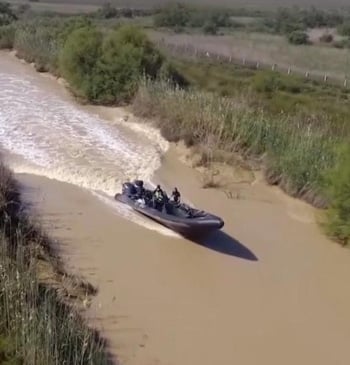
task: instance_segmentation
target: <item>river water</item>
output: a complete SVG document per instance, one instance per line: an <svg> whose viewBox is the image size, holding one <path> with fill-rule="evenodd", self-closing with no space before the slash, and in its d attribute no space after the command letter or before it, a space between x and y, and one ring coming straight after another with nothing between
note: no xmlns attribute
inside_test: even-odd
<svg viewBox="0 0 350 365"><path fill-rule="evenodd" d="M39 74L7 53L0 53L0 141L4 157L13 169L22 185L24 198L41 218L46 229L60 242L62 255L69 269L83 275L99 288L99 292L87 314L91 324L99 327L110 342L111 349L122 365L197 365L228 364L252 365L291 364L344 365L349 363L350 308L350 256L348 251L329 241L322 235L315 221L313 209L303 203L285 196L277 189L269 187L259 180L251 184L235 184L232 200L219 190L202 190L198 175L179 161L177 151L160 137L156 130L141 124L123 109L78 106L59 83L49 76ZM113 196L125 179L136 177L171 187L176 182L184 196L200 207L223 217L225 221L224 231L202 242L191 242L141 217L114 201Z"/></svg>

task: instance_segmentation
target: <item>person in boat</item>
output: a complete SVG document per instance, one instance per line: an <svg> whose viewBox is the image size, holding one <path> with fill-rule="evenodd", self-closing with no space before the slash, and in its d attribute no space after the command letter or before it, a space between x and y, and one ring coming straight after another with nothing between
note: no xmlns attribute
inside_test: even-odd
<svg viewBox="0 0 350 365"><path fill-rule="evenodd" d="M177 188L175 187L172 193L171 198L171 199L174 203L179 204L180 202L181 195Z"/></svg>
<svg viewBox="0 0 350 365"><path fill-rule="evenodd" d="M143 199L145 195L145 189L143 185L143 181L142 180L138 180L135 182L136 194L136 198L139 199Z"/></svg>
<svg viewBox="0 0 350 365"><path fill-rule="evenodd" d="M154 207L159 210L161 210L163 206L164 202L164 193L160 186L161 185L157 185L156 189L153 191L153 195Z"/></svg>

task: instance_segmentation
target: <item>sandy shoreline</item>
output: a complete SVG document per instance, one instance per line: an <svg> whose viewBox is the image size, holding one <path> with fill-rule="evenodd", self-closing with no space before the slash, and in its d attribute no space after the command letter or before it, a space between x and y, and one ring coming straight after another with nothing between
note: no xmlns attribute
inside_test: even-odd
<svg viewBox="0 0 350 365"><path fill-rule="evenodd" d="M348 363L348 340L350 336L350 327L348 278L350 273L350 253L330 242L322 235L314 219L314 209L302 202L286 196L277 189L268 186L262 181L235 183L231 200L222 190L202 189L199 173L180 161L177 149L172 145L162 159L162 166L155 174L155 179L170 188L176 184L184 196L197 206L222 216L225 221L224 233L220 233L203 242L191 242L181 238L167 236L145 228L122 217L88 191L73 185L42 177L25 174L16 175L23 187L23 198L30 203L50 234L62 242L61 253L70 271L82 274L100 289L97 297L93 299L89 313L91 324L96 325L109 340L114 353L123 365L188 365L237 364L244 365L291 364L344 365ZM111 120L122 117L126 110L119 109L76 106ZM34 76L29 66L22 65L19 72L31 72L37 84L63 97L55 80L42 83L42 75Z"/></svg>

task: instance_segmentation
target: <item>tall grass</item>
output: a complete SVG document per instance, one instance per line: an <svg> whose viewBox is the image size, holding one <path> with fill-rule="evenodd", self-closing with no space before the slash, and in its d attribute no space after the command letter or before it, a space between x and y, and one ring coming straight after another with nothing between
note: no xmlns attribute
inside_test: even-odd
<svg viewBox="0 0 350 365"><path fill-rule="evenodd" d="M0 166L0 204L1 225L0 248L0 332L2 341L6 340L6 348L11 348L11 356L19 361L29 365L68 364L109 364L104 342L99 337L96 332L89 328L73 306L69 295L73 295L72 291L67 290L67 285L63 285L63 279L67 279L53 263L56 260L48 255L49 247L44 247L49 242L29 224L27 219L19 209L19 202L15 184L11 175L6 168ZM45 267L51 267L45 272Z"/></svg>
<svg viewBox="0 0 350 365"><path fill-rule="evenodd" d="M290 194L294 196L300 196L317 206L325 206L326 202L322 197L320 190L323 174L334 162L334 148L341 137L331 134L331 120L321 120L323 116L313 117L302 115L281 115L274 117L258 107L252 107L252 102L249 95L238 93L235 97L225 98L216 95L198 91L184 90L171 86L166 81L152 82L144 80L133 105L135 112L144 117L156 119L163 134L168 140L175 141L183 139L189 144L210 145L212 150L217 152L217 156L221 156L220 150L229 154L237 152L249 159L262 159L269 183L278 184Z"/></svg>
<svg viewBox="0 0 350 365"><path fill-rule="evenodd" d="M6 25L0 27L0 49L9 49L13 48L14 41L15 37L15 27L12 25Z"/></svg>
<svg viewBox="0 0 350 365"><path fill-rule="evenodd" d="M24 24L18 28L15 34L14 43L13 47L15 48L19 57L24 59L30 63L34 62L37 70L40 71L49 71L55 73L57 69L57 63L59 51L59 46L56 29L52 27L40 26L33 24Z"/></svg>

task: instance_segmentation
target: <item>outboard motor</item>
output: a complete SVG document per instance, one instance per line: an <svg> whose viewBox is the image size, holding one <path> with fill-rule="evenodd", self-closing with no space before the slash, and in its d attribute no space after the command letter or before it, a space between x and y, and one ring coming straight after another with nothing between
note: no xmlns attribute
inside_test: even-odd
<svg viewBox="0 0 350 365"><path fill-rule="evenodd" d="M122 186L122 193L130 197L136 194L137 193L136 188L133 183L128 182L124 182Z"/></svg>

